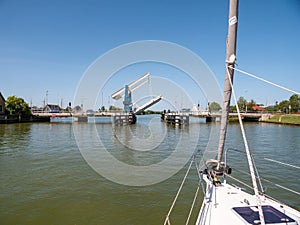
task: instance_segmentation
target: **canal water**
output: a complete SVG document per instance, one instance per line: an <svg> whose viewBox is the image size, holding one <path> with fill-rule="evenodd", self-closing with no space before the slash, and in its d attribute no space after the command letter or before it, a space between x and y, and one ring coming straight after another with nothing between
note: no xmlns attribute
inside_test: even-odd
<svg viewBox="0 0 300 225"><path fill-rule="evenodd" d="M168 126L160 121L160 116L138 116L138 124L128 127L114 127L109 123L103 123L94 118L94 123L69 123L68 121L53 123L0 124L0 224L130 224L162 224L183 178L187 168L187 155L191 155L196 149L207 157L215 154L213 150L217 144L219 124L215 123L206 124L202 119L191 118L190 126L183 128ZM300 127L292 126L285 126L262 123L246 123L245 127L250 147L253 153L261 177L265 178L264 185L268 194L300 210L300 196L273 186L269 181L300 193L299 163L300 153ZM186 183L171 215L171 224L184 224L190 208L198 182L196 171L193 166ZM232 147L244 150L243 143L238 124L229 124L226 147ZM244 155L237 155L233 153L228 153L233 159L229 161L233 168L233 174L245 179L245 174L240 171L247 170ZM197 200L195 209L191 219L193 225L200 206L203 194L201 193ZM98 151L105 151L110 154L98 155ZM273 160L287 163L281 165ZM119 165L114 162L124 162ZM239 169L235 170L234 163Z"/></svg>

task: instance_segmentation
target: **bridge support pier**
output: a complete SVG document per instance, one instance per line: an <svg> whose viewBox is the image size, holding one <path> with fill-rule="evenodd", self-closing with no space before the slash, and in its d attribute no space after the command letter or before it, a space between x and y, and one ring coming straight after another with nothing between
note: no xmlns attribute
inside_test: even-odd
<svg viewBox="0 0 300 225"><path fill-rule="evenodd" d="M220 122L221 121L221 117L219 116L207 116L206 118L206 122Z"/></svg>
<svg viewBox="0 0 300 225"><path fill-rule="evenodd" d="M163 121L169 124L175 125L188 126L189 124L189 115L187 114L171 113L164 113L161 118L162 118Z"/></svg>
<svg viewBox="0 0 300 225"><path fill-rule="evenodd" d="M123 112L125 113L118 113L113 115L113 124L119 126L129 125L137 123L136 122L136 115L133 113L129 113Z"/></svg>

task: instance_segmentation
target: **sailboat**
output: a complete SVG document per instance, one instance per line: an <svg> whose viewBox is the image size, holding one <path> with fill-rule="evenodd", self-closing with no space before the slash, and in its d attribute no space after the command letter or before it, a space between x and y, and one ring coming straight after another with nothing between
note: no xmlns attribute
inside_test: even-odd
<svg viewBox="0 0 300 225"><path fill-rule="evenodd" d="M230 0L226 57L226 75L224 89L223 105L218 152L217 159L207 160L201 171L202 178L206 183L206 190L203 202L196 223L197 225L216 224L280 224L293 225L300 224L300 212L265 195L263 191L259 191L257 181L259 177L257 173L255 165L249 149L242 121L239 115L240 124L245 146L246 153L251 177L254 194L248 193L240 188L227 183L226 175L231 174L231 169L226 164L226 157L223 163L222 159L224 152L224 146L228 121L228 116L231 96L234 90L232 85L236 56L236 42L238 19L238 0ZM238 114L240 115L238 107L237 108Z"/></svg>
<svg viewBox="0 0 300 225"><path fill-rule="evenodd" d="M236 43L238 19L238 0L230 0L226 57L226 76L224 86L224 90L222 114L220 130L220 134L217 158L206 160L203 166L198 168L199 177L206 185L204 193L204 197L201 208L197 216L196 225L215 225L228 224L233 225L246 224L257 224L296 225L300 225L300 212L295 209L276 200L266 195L261 184L260 179L253 158L249 149L242 121L234 91L232 82L235 69L236 53ZM228 120L230 101L232 96L235 101L239 117L239 121L244 142L246 156L250 172L252 184L253 194L235 185L229 183L227 177L229 177L232 170L227 164L227 155L228 151L239 151L235 149L228 149L224 152L224 147L226 135ZM166 217L165 224L171 224L169 218L171 210L178 195L176 197L168 214ZM186 225L190 222L188 217Z"/></svg>

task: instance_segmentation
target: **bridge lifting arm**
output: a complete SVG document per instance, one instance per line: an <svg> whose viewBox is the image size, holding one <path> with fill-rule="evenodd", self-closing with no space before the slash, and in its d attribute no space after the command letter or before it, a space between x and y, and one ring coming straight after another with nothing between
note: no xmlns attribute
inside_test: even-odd
<svg viewBox="0 0 300 225"><path fill-rule="evenodd" d="M135 90L146 83L149 82L150 78L150 71L139 78L127 85L129 90L131 91L131 92ZM111 95L112 98L116 100L118 100L124 96L126 91L125 92L125 87L122 88Z"/></svg>

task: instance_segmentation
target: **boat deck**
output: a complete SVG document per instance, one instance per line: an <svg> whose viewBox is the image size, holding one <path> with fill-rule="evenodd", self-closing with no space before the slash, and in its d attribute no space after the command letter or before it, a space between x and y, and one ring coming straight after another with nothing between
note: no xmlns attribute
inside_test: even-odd
<svg viewBox="0 0 300 225"><path fill-rule="evenodd" d="M203 202L197 221L196 225L205 224L254 224L259 224L257 204L256 197L240 189L230 185L225 182L218 185L213 185L205 176L204 180L206 180L208 185L207 186L208 190ZM299 212L287 206L274 201L268 198L261 196L261 202L263 206L264 215L266 224L291 225L299 225L300 221Z"/></svg>

